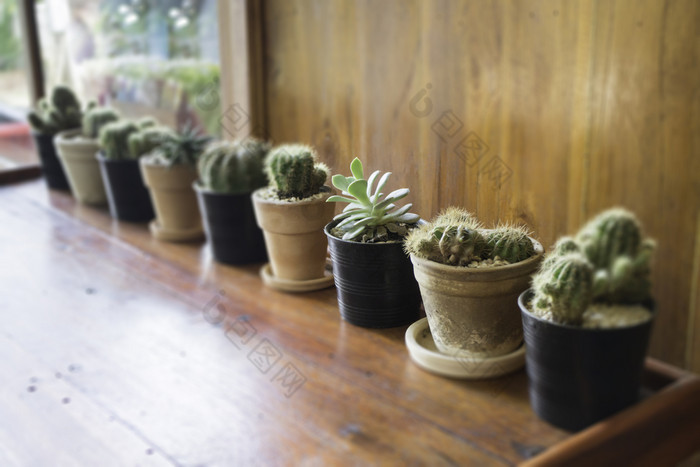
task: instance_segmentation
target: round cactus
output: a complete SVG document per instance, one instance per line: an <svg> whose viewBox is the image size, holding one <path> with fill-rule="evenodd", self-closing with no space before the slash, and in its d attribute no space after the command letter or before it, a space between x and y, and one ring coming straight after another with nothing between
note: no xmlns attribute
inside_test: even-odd
<svg viewBox="0 0 700 467"><path fill-rule="evenodd" d="M551 313L553 320L557 322L569 324L580 324L584 313L593 300L593 289L594 269L590 262L581 253L572 253L562 256L558 256L556 262L549 268L540 270L533 279L533 287L535 291L533 302L535 310L542 314Z"/></svg>
<svg viewBox="0 0 700 467"><path fill-rule="evenodd" d="M271 186L275 188L281 198L305 198L320 192L327 179L329 171L328 167L316 161L317 157L314 149L308 146L299 144L290 144L276 147L271 151L266 160L265 170Z"/></svg>
<svg viewBox="0 0 700 467"><path fill-rule="evenodd" d="M489 257L494 258L497 256L511 263L516 263L524 260L534 255L535 251L534 246L528 235L527 230L521 227L506 226L502 226L486 233L487 253Z"/></svg>
<svg viewBox="0 0 700 467"><path fill-rule="evenodd" d="M88 108L83 116L82 123L82 132L84 137L94 139L98 137L100 129L107 124L119 120L119 115L117 111L111 108L104 107L88 106Z"/></svg>
<svg viewBox="0 0 700 467"><path fill-rule="evenodd" d="M469 228L461 225L447 227L441 226L435 227L432 231L432 235L437 241L437 246L442 258L442 263L452 265L461 266L465 266L472 261L482 259L488 248L485 238L478 230Z"/></svg>
<svg viewBox="0 0 700 467"><path fill-rule="evenodd" d="M167 143L175 134L173 130L164 126L149 126L129 135L128 144L130 157L136 159Z"/></svg>
<svg viewBox="0 0 700 467"><path fill-rule="evenodd" d="M105 157L109 159L127 159L131 158L129 147L129 139L130 135L138 131L138 126L132 121L125 120L123 121L117 121L106 124L100 131L99 136L99 143Z"/></svg>
<svg viewBox="0 0 700 467"><path fill-rule="evenodd" d="M581 245L588 258L595 267L609 269L619 256L635 257L641 243L641 226L635 215L623 208L613 208L598 215L582 228L577 236L577 240Z"/></svg>
<svg viewBox="0 0 700 467"><path fill-rule="evenodd" d="M226 142L214 143L208 147L199 159L197 164L200 183L204 188L212 191L226 193L248 193L266 185L266 179L263 168L265 157L270 148L270 144L254 139L250 139L246 141Z"/></svg>

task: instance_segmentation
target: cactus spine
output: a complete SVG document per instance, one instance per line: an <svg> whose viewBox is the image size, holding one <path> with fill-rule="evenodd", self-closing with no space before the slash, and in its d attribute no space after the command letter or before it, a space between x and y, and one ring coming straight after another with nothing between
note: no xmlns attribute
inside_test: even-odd
<svg viewBox="0 0 700 467"><path fill-rule="evenodd" d="M248 193L266 185L266 178L263 170L265 157L270 148L270 144L253 139L245 141L225 142L215 143L209 146L199 159L197 165L200 183L204 188L212 191L226 193Z"/></svg>
<svg viewBox="0 0 700 467"><path fill-rule="evenodd" d="M583 314L590 305L593 297L593 284L594 268L585 256L579 253L570 253L558 257L554 263L547 269L542 269L533 279L533 284L535 291L533 302L535 309L542 314L551 313L553 320L557 322L576 325L582 322Z"/></svg>
<svg viewBox="0 0 700 467"><path fill-rule="evenodd" d="M109 123L100 130L99 137L99 141L105 158L117 160L130 158L129 143L129 136L139 130L138 126L133 121L117 121Z"/></svg>
<svg viewBox="0 0 700 467"><path fill-rule="evenodd" d="M81 105L78 99L70 88L65 86L56 86L53 90L49 100L43 99L39 102L37 110L29 113L28 120L33 129L39 133L52 135L64 130L80 128L82 116Z"/></svg>
<svg viewBox="0 0 700 467"><path fill-rule="evenodd" d="M113 109L105 107L98 107L89 105L82 119L82 134L87 138L94 139L99 136L100 129L107 124L119 120L119 115L117 111Z"/></svg>
<svg viewBox="0 0 700 467"><path fill-rule="evenodd" d="M298 144L280 145L273 149L267 157L265 170L271 185L276 189L280 198L305 198L320 192L321 187L325 184L329 170L324 164L316 162L317 157L314 149L308 146Z"/></svg>
<svg viewBox="0 0 700 467"><path fill-rule="evenodd" d="M511 263L515 263L527 259L535 253L534 246L528 235L527 230L521 227L509 226L501 226L485 234L486 239L488 254L491 258L499 257Z"/></svg>

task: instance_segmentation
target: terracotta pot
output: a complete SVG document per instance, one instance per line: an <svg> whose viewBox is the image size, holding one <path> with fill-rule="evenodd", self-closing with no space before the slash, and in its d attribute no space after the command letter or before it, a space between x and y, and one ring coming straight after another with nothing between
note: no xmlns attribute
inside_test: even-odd
<svg viewBox="0 0 700 467"><path fill-rule="evenodd" d="M582 429L639 401L642 373L655 313L654 302L644 304L652 313L652 319L633 326L605 329L591 329L555 323L538 317L531 313L528 306L532 298L532 290L528 290L519 297L526 348L526 367L529 383L529 396L532 407L539 417L558 427L573 431Z"/></svg>
<svg viewBox="0 0 700 467"><path fill-rule="evenodd" d="M267 253L270 260L273 275L280 279L302 281L324 277L327 242L323 228L334 216L335 204L325 202L331 194L330 188L325 187L321 197L295 202L263 199L259 195L265 188L255 191L252 196L257 223L263 231Z"/></svg>
<svg viewBox="0 0 700 467"><path fill-rule="evenodd" d="M154 207L156 218L150 225L150 229L155 238L167 241L187 241L200 240L204 236L201 217L193 184L197 177L197 172L194 166L179 164L171 166L151 163L141 158L140 167L144 183L148 189Z"/></svg>
<svg viewBox="0 0 700 467"><path fill-rule="evenodd" d="M55 136L48 134L44 134L33 132L32 133L41 163L41 168L47 184L51 189L66 190L70 189L68 182L61 164L57 156L53 140Z"/></svg>
<svg viewBox="0 0 700 467"><path fill-rule="evenodd" d="M100 149L96 139L83 138L81 130L69 130L57 134L54 141L60 160L68 179L74 197L81 203L93 205L103 205L107 203L107 198L98 162L95 156Z"/></svg>
<svg viewBox="0 0 700 467"><path fill-rule="evenodd" d="M449 355L471 357L492 357L507 354L515 350L524 340L517 297L530 286L531 276L537 269L542 259L544 251L540 243L534 240L536 254L532 258L511 265L489 268L471 268L446 265L411 255L415 276L418 282L430 328L438 350Z"/></svg>

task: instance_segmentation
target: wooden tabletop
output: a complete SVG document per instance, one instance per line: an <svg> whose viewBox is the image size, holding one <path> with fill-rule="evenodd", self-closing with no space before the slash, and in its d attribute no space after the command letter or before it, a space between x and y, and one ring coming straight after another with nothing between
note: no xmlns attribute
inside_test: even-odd
<svg viewBox="0 0 700 467"><path fill-rule="evenodd" d="M153 240L145 225L113 221L106 210L79 205L66 193L47 191L42 179L0 188L0 305L2 320L0 331L0 465L325 465L334 464L513 465L571 436L537 419L528 403L525 371L492 381L470 382L447 379L423 371L410 360L404 342L404 329L372 330L356 327L339 319L335 288L298 295L283 293L264 287L258 274L259 266L233 267L214 263L206 244L172 244Z"/></svg>

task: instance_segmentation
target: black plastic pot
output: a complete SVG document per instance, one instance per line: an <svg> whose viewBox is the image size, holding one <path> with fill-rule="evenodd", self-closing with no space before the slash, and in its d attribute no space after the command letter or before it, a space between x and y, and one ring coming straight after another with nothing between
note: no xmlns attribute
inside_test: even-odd
<svg viewBox="0 0 700 467"><path fill-rule="evenodd" d="M257 225L250 193L239 194L219 193L203 189L195 182L194 187L196 191L207 239L211 246L213 255L217 261L228 264L237 265L267 261L267 254L262 230Z"/></svg>
<svg viewBox="0 0 700 467"><path fill-rule="evenodd" d="M120 160L106 159L101 152L97 154L108 200L111 215L115 218L123 221L138 222L146 222L152 220L155 216L149 193L143 181L139 165L139 161L135 159Z"/></svg>
<svg viewBox="0 0 700 467"><path fill-rule="evenodd" d="M54 136L32 132L32 133L41 163L42 172L49 187L53 189L64 190L71 190L62 166L57 156L56 150L53 141Z"/></svg>
<svg viewBox="0 0 700 467"><path fill-rule="evenodd" d="M653 320L629 327L608 329L586 329L574 326L562 325L538 318L529 311L527 306L532 296L531 289L520 295L518 302L521 310L526 351L526 367L529 380L529 395L532 408L540 418L560 428L573 431L582 429L636 403L639 398L642 372Z"/></svg>
<svg viewBox="0 0 700 467"><path fill-rule="evenodd" d="M330 232L338 221L334 221L324 227L328 240L340 313L342 318L354 325L370 328L383 328L396 327L412 323L420 318L420 291L413 272L413 266L401 243L380 243L372 244L343 240L333 236Z"/></svg>

